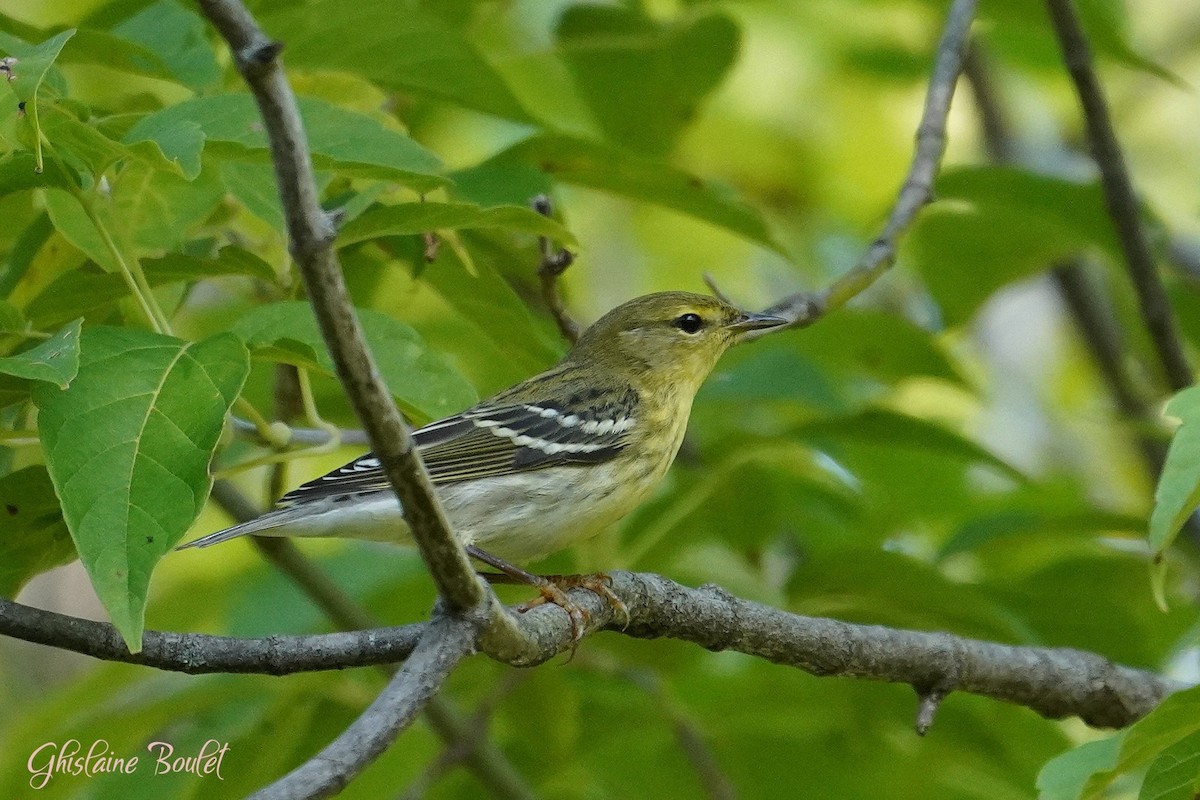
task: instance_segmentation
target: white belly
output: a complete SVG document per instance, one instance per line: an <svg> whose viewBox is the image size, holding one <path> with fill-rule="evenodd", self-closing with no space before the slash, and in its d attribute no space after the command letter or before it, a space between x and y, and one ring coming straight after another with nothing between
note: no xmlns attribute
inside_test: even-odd
<svg viewBox="0 0 1200 800"><path fill-rule="evenodd" d="M606 462L592 467L564 466L437 487L450 524L464 545L473 545L506 560L524 563L595 535L631 511L653 491L669 463L650 464L629 474L625 465L624 481L613 478L614 463ZM411 543L410 533L395 497L382 491L374 496L336 504L327 501L322 511L310 507L304 519L273 530L260 531L263 535L334 536Z"/></svg>

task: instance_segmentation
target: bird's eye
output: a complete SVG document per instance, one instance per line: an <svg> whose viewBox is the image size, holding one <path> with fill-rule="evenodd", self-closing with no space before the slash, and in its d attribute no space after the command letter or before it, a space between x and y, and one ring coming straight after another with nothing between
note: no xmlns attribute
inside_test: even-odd
<svg viewBox="0 0 1200 800"><path fill-rule="evenodd" d="M673 325L688 334L696 334L703 326L703 320L698 314L692 313L685 313L674 320Z"/></svg>

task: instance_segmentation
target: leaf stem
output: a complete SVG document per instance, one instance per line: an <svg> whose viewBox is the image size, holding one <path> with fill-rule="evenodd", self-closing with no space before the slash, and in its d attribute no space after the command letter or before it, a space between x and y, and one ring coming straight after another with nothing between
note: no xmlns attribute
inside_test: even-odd
<svg viewBox="0 0 1200 800"><path fill-rule="evenodd" d="M328 434L328 438L325 442L308 449L308 453L317 454L334 450L341 445L341 429L322 418L317 408L312 389L309 371L305 369L298 369L296 373L300 397L306 418L310 425L324 431Z"/></svg>
<svg viewBox="0 0 1200 800"><path fill-rule="evenodd" d="M260 413L256 407L243 396L239 396L235 401L235 407L241 415L253 424L260 438L273 448L282 449L290 443L292 437L282 435L279 426L270 422Z"/></svg>
<svg viewBox="0 0 1200 800"><path fill-rule="evenodd" d="M125 281L152 327L156 332L169 335L172 331L170 323L160 308L137 258L127 260L97 213L91 200L80 189L75 189L74 194L100 236L105 247L115 261Z"/></svg>
<svg viewBox="0 0 1200 800"><path fill-rule="evenodd" d="M139 262L132 258L132 268L99 216L96 212L93 202L66 172L65 167L57 160L56 165L64 173L69 191L79 204L97 232L106 248L115 261L128 287L153 330L163 334L171 334L171 325L159 307ZM39 126L36 140L38 156L38 172L41 172L41 147L44 137ZM53 149L53 145L45 139L47 147Z"/></svg>

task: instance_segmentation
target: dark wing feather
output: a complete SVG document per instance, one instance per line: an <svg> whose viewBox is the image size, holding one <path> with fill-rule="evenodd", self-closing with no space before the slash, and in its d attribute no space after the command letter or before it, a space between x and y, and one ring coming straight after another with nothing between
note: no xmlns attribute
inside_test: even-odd
<svg viewBox="0 0 1200 800"><path fill-rule="evenodd" d="M627 444L637 402L636 394L631 392L614 403L571 412L553 403L511 403L500 405L481 405L421 428L414 433L415 443L435 485L522 472L559 465L597 463L615 457ZM279 505L290 505L332 496L385 490L390 486L373 453L369 453L284 495Z"/></svg>

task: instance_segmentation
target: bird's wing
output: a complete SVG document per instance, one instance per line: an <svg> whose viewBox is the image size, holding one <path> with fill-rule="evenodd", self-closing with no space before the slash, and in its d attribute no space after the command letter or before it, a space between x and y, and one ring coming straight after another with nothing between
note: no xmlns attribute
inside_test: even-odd
<svg viewBox="0 0 1200 800"><path fill-rule="evenodd" d="M512 403L478 406L415 431L413 439L435 485L524 472L556 465L598 463L616 456L625 446L635 419L636 395L630 395L622 403L571 413L553 403ZM283 507L331 496L384 490L390 486L374 453L368 453L286 494L279 502Z"/></svg>

